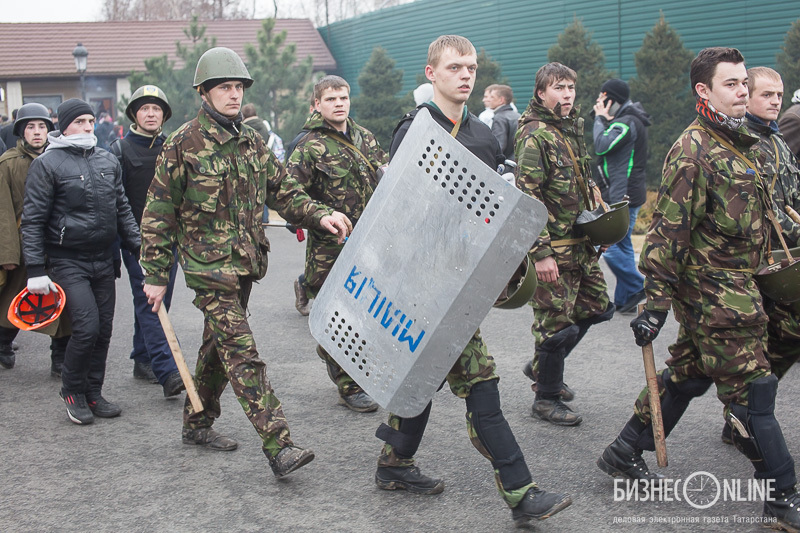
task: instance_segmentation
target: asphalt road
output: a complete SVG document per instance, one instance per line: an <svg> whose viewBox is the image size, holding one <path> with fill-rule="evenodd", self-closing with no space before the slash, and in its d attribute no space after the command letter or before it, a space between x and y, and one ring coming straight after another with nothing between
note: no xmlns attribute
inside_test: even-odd
<svg viewBox="0 0 800 533"><path fill-rule="evenodd" d="M439 392L417 460L423 471L446 479L446 490L438 496L421 496L378 490L372 480L381 443L373 434L388 413L356 414L337 404L337 394L316 354L306 319L295 312L292 279L302 271L304 246L284 229L267 228L272 245L269 275L252 290L250 322L274 388L282 401L296 444L316 450L316 460L283 480L275 480L261 451L258 437L228 388L222 398L223 414L214 427L240 441L237 452L214 452L180 443L182 401L163 399L160 387L134 380L129 356L133 312L126 278L118 280L117 307L104 396L122 406L122 416L81 428L69 422L58 394L60 382L49 377L48 338L35 334L20 334L16 368L0 371L0 458L0 531L129 532L269 531L384 532L506 531L514 529L510 513L496 492L490 465L470 444L465 430L464 403L445 390ZM633 342L626 315L594 328L566 361L566 380L578 395L572 405L585 417L582 425L571 428L557 427L530 417L533 394L520 369L532 353L531 308L491 311L481 330L497 362L504 412L521 446L534 477L544 489L571 493L574 505L548 520L532 525L535 531L761 531L763 526L747 522L761 516L761 502L721 500L706 509L696 509L684 501L615 501L614 481L595 466L596 459L630 416L633 401L644 383L640 351ZM735 449L720 442L722 404L710 393L694 402L668 441L669 466L659 470L676 481L701 470L713 474L721 484L739 482L746 486L753 468ZM192 293L179 281L170 315L191 368L194 364L202 330L202 315L191 305ZM800 431L789 405L798 392L796 369L781 382L777 412L791 452L800 455ZM676 337L677 325L671 318L655 344L657 367L663 366L667 344ZM651 467L656 467L654 454L645 454Z"/></svg>

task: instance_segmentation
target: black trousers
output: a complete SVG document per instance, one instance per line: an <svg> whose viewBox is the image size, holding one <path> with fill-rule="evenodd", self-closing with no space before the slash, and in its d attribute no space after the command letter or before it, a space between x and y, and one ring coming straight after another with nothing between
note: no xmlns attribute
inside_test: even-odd
<svg viewBox="0 0 800 533"><path fill-rule="evenodd" d="M85 394L92 399L101 394L105 373L107 355L111 336L115 304L115 279L112 259L101 261L84 261L69 259L51 259L49 271L51 279L62 287L66 296L66 310L72 321L72 336L67 346L62 371L62 393Z"/></svg>

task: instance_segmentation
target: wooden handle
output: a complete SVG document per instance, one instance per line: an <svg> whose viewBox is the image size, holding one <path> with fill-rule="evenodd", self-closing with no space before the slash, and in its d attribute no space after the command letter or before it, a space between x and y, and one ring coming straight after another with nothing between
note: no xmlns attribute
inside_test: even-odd
<svg viewBox="0 0 800 533"><path fill-rule="evenodd" d="M788 215L795 223L800 224L800 214L790 206L786 204L785 209L785 210Z"/></svg>
<svg viewBox="0 0 800 533"><path fill-rule="evenodd" d="M200 412L204 410L202 402L199 396L192 376L187 366L170 320L165 307L162 302L158 312L158 316L176 364L187 392L189 398L195 412Z"/></svg>
<svg viewBox="0 0 800 533"><path fill-rule="evenodd" d="M642 352L649 398L649 401L656 453L658 467L668 467L668 462L661 410L659 391L653 353L652 344L649 343L642 347ZM639 309L640 315L644 310L644 304L640 304Z"/></svg>

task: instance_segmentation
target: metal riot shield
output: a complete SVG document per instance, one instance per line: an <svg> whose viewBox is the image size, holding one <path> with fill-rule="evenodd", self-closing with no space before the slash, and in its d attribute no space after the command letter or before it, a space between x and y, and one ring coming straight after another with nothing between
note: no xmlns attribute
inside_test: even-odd
<svg viewBox="0 0 800 533"><path fill-rule="evenodd" d="M418 112L403 141L314 302L309 321L311 333L352 378L385 409L404 417L416 416L425 408L538 236L548 219L545 205L517 190L449 135L424 108Z"/></svg>

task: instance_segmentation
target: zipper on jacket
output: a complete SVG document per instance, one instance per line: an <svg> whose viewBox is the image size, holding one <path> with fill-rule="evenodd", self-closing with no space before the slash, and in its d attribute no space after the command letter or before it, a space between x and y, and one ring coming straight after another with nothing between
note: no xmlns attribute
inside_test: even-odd
<svg viewBox="0 0 800 533"><path fill-rule="evenodd" d="M66 227L64 226L63 225L61 229L60 236L59 245L62 245L63 243L64 236Z"/></svg>

